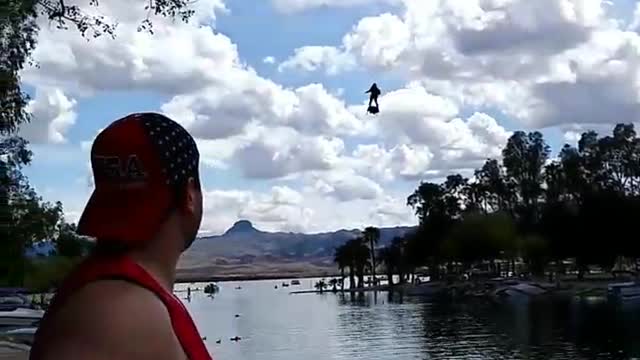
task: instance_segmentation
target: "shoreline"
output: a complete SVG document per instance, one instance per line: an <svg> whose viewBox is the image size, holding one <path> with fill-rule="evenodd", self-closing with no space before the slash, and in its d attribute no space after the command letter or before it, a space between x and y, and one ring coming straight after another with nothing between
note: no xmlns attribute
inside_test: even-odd
<svg viewBox="0 0 640 360"><path fill-rule="evenodd" d="M448 282L444 281L424 282L420 284L408 284L380 285L371 287L338 289L334 292L330 287L322 291L311 288L290 291L289 295L302 294L341 294L368 292L400 292L412 296L451 295L458 299L484 297L491 298L494 291L512 281L534 285L546 289L542 297L555 296L567 297L606 296L607 286L611 283L621 282L625 280L608 277L596 276L580 280L570 277L561 278L549 283L545 278L531 278L527 279L513 278L504 278L500 280L483 279ZM339 277L339 274L316 273L276 273L278 274L250 275L193 276L180 276L176 282L181 284L189 283L278 280L305 279ZM423 293L426 289L428 293Z"/></svg>
<svg viewBox="0 0 640 360"><path fill-rule="evenodd" d="M463 281L448 283L442 281L426 282L419 284L395 284L391 286L387 285L382 285L367 287L338 289L334 291L331 287L322 291L315 289L298 290L289 292L290 295L303 294L323 294L328 293L335 294L371 292L398 292L413 296L426 296L451 295L459 299L464 298L491 297L494 292L508 283L515 280L522 284L527 284L545 289L544 293L539 296L543 297L552 296L584 297L582 296L606 296L607 290L608 282L587 280L550 283L542 281L527 280L506 279L495 284L489 288L485 286L493 282L487 281ZM430 289L424 293L419 290L425 290Z"/></svg>
<svg viewBox="0 0 640 360"><path fill-rule="evenodd" d="M259 275L255 274L247 275L197 275L189 276L191 275L177 274L175 284L193 283L216 282L252 281L267 280L305 279L312 278L326 278L340 276L339 274L325 273L306 273L290 274L283 273L279 274L269 274Z"/></svg>
<svg viewBox="0 0 640 360"><path fill-rule="evenodd" d="M194 283L217 282L251 281L270 280L305 279L316 278L339 278L341 273L335 272L324 272L297 272L293 273L283 272L278 272L263 274L231 274L217 275L177 274L175 284ZM571 276L564 276L549 283L545 277L534 277L525 279L519 278L503 278L503 281L509 281L514 280L524 282L542 283L549 287L557 287L557 290L564 290L568 288L576 288L583 291L585 287L600 288L605 288L610 283L629 281L611 276L600 276L596 275L580 280ZM467 280L453 281L447 285L454 287L487 282L491 282L491 279L479 279L475 280ZM381 285L377 287L383 287L388 288L388 285ZM393 284L396 287L401 284ZM410 285L406 282L404 286ZM371 287L366 287L362 289L368 289ZM442 284L442 280L437 282Z"/></svg>

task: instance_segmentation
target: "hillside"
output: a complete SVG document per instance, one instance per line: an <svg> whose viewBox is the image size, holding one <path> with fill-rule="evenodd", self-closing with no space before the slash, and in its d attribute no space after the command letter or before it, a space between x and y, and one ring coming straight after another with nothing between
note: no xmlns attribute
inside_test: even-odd
<svg viewBox="0 0 640 360"><path fill-rule="evenodd" d="M242 220L237 222L222 235L198 238L181 258L179 264L179 274L194 276L210 276L206 274L221 276L271 276L278 276L285 273L298 274L331 272L335 270L332 259L335 248L358 235L359 230L341 230L333 232L310 234L283 232L267 232L256 229L248 220ZM412 227L380 228L381 236L379 246L383 246L391 242L394 237L401 236L412 229Z"/></svg>

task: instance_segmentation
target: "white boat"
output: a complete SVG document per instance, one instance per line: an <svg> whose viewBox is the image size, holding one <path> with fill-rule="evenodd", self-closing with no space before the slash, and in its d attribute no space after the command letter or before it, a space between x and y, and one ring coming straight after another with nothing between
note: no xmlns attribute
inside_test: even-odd
<svg viewBox="0 0 640 360"><path fill-rule="evenodd" d="M32 345L33 341L37 328L33 327L29 327L27 328L21 328L9 330L4 332L0 333L0 337L5 338L12 342L21 344Z"/></svg>
<svg viewBox="0 0 640 360"><path fill-rule="evenodd" d="M522 302L523 301L527 301L540 295L544 294L548 291L541 287L534 284L522 283L516 283L518 284L509 285L501 287L495 290L492 295L495 300Z"/></svg>
<svg viewBox="0 0 640 360"><path fill-rule="evenodd" d="M8 294L4 295L0 295L0 312L5 311L9 311L13 310L17 308L28 308L33 309L35 307L28 298L20 294Z"/></svg>
<svg viewBox="0 0 640 360"><path fill-rule="evenodd" d="M632 282L625 282L623 283L613 283L608 285L607 291L608 295L612 300L627 301L635 301L640 300L640 283Z"/></svg>
<svg viewBox="0 0 640 360"><path fill-rule="evenodd" d="M26 308L16 308L12 310L0 311L0 328L16 328L33 327L37 327L44 314L43 310L32 309Z"/></svg>
<svg viewBox="0 0 640 360"><path fill-rule="evenodd" d="M4 340L0 335L0 359L29 359L30 346L28 345L11 342Z"/></svg>

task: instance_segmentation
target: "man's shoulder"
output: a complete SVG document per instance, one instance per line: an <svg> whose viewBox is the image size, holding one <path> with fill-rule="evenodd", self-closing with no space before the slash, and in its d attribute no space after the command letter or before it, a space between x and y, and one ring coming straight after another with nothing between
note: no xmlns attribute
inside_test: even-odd
<svg viewBox="0 0 640 360"><path fill-rule="evenodd" d="M76 319L80 323L89 326L104 326L121 323L133 323L132 325L145 325L135 320L136 317L129 316L133 313L138 314L138 319L146 317L161 320L170 316L161 300L149 290L130 282L118 280L102 280L90 283L75 292L67 298L62 306L54 316L61 319L68 318Z"/></svg>
<svg viewBox="0 0 640 360"><path fill-rule="evenodd" d="M64 303L43 325L43 346L66 353L68 347L77 347L81 344L91 349L108 353L111 358L119 354L126 358L125 354L136 354L145 359L145 352L153 351L147 344L159 344L170 347L162 351L170 351L171 346L180 348L172 328L168 311L162 302L156 295L140 286L120 280L102 280L88 284L71 295Z"/></svg>

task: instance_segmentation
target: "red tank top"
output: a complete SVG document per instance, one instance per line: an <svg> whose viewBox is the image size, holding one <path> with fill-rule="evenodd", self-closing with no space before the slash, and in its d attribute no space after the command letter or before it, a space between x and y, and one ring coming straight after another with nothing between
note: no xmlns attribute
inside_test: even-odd
<svg viewBox="0 0 640 360"><path fill-rule="evenodd" d="M107 258L99 258L95 257L87 260L77 268L58 291L48 311L53 312L55 308L61 306L64 300L76 290L91 282L103 279L119 279L129 281L145 288L154 293L165 305L169 313L173 329L184 351L190 360L213 360L210 355L191 317L182 302L172 293L166 290L145 270L131 259L127 257Z"/></svg>

